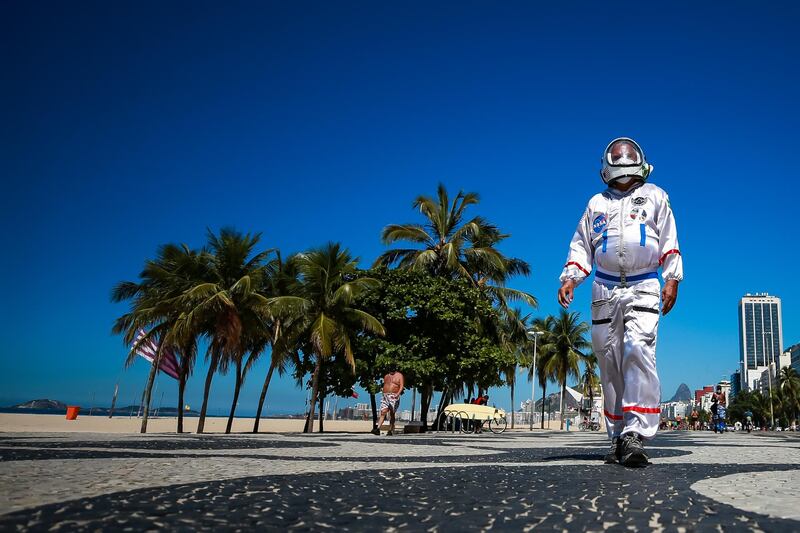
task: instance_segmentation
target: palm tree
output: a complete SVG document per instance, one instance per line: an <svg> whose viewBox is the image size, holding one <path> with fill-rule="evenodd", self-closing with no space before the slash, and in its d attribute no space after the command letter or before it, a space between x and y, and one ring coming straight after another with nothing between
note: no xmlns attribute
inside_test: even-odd
<svg viewBox="0 0 800 533"><path fill-rule="evenodd" d="M184 403L185 386L192 373L197 354L197 337L191 336L179 343L180 347L176 350L180 362L179 373L178 415L177 420L177 433L183 433Z"/></svg>
<svg viewBox="0 0 800 533"><path fill-rule="evenodd" d="M549 364L554 352L552 341L555 324L555 319L551 315L544 318L538 318L533 321L532 330L541 334L537 342L537 350L536 375L533 375L533 366L529 370L529 380L537 379L542 389L542 398L540 428L544 430L544 421L547 382L555 377ZM533 397L532 402L536 403Z"/></svg>
<svg viewBox="0 0 800 533"><path fill-rule="evenodd" d="M229 434L231 431L240 392L247 373L265 350L272 338L271 334L266 328L264 324L260 322L248 325L243 323L243 336L247 338L243 342L245 350L232 354L231 358L235 367L235 379L234 394L225 433ZM249 354L245 360L244 356L245 352Z"/></svg>
<svg viewBox="0 0 800 533"><path fill-rule="evenodd" d="M566 382L569 376L579 378L579 363L584 357L582 350L587 350L591 348L591 344L585 339L585 335L590 331L590 326L585 322L580 321L580 317L577 312L569 313L562 309L558 317L554 319L553 330L546 335L551 356L547 363L548 369L561 385L560 427L563 431L565 406L564 402L564 395L566 391Z"/></svg>
<svg viewBox="0 0 800 533"><path fill-rule="evenodd" d="M290 296L279 296L268 299L271 312L278 318L296 321L298 325L296 334L291 338L284 336L282 341L278 342L276 348L282 351L289 351L289 346L306 345L315 359L315 367L312 378L312 395L310 405L309 422L303 432L310 432L313 428L314 411L318 396L319 379L323 361L337 353L341 353L350 366L355 370L355 362L352 349L353 338L361 331L371 331L383 336L384 328L376 318L353 305L354 299L365 291L377 286L379 282L373 278L357 276L357 259L352 258L349 252L337 243L330 243L323 247L295 257L300 280L295 294Z"/></svg>
<svg viewBox="0 0 800 533"><path fill-rule="evenodd" d="M770 413L770 398L766 395L763 394L758 391L753 391L751 398L754 418L757 420L759 426L764 427L769 425Z"/></svg>
<svg viewBox="0 0 800 533"><path fill-rule="evenodd" d="M186 245L167 244L159 247L156 259L146 261L145 266L139 276L140 282L123 281L117 284L112 291L111 300L115 302L130 301L130 311L117 319L112 329L113 334L122 334L124 344L131 346L141 330L150 330L134 344L127 356L126 366L130 366L136 360L139 347L154 340L158 343L158 349L149 374L143 397L144 409L141 428L142 433L146 433L152 389L164 349L169 348L178 352L181 358L179 379L178 432L183 431L183 397L186 381L191 373L196 357L197 334L177 327L187 311L180 300L182 293L207 271L207 254L203 251L192 250Z"/></svg>
<svg viewBox="0 0 800 533"><path fill-rule="evenodd" d="M520 309L514 309L501 317L500 332L500 339L501 347L513 356L513 364L503 369L506 377L506 382L509 386L511 398L511 428L515 428L515 389L517 366L529 357L528 353L532 344L528 336L528 331L530 315L522 316Z"/></svg>
<svg viewBox="0 0 800 533"><path fill-rule="evenodd" d="M486 293L503 307L510 301L522 301L533 307L537 305L536 299L528 293L503 286L509 278L516 275L530 275L529 265L521 260L504 256L495 246L509 236L480 216L465 220L465 210L480 201L476 193L459 191L455 198L451 200L443 184L438 185L437 198L421 195L413 202L413 207L420 210L427 220L425 224L389 224L382 232L382 241L388 246L400 241L408 241L421 247L415 248L401 248L389 250L380 255L373 266L397 264L399 267L425 271L437 276L458 277L469 279L478 286L485 287Z"/></svg>
<svg viewBox="0 0 800 533"><path fill-rule="evenodd" d="M247 342L252 328L264 321L268 317L267 300L261 293L265 276L265 262L271 251L254 252L260 240L260 234L242 234L230 228L223 228L218 236L209 230L208 235L209 257L209 270L205 278L197 281L178 298L186 312L177 322L176 327L180 333L208 336L209 344L206 355L210 362L204 386L204 396L199 418L197 432L203 433L213 375L218 371L224 373L232 362L235 366L248 348Z"/></svg>
<svg viewBox="0 0 800 533"><path fill-rule="evenodd" d="M785 367L781 369L779 380L779 386L784 394L788 411L787 415L792 421L796 422L800 411L800 376L794 368L790 367Z"/></svg>
<svg viewBox="0 0 800 533"><path fill-rule="evenodd" d="M258 405L253 429L253 433L258 433L259 425L268 389L275 370L282 376L287 368L287 364L290 360L290 352L285 350L281 351L276 349L277 337L284 334L284 330L290 332L294 324L279 319L271 315L271 342L272 348L270 365L264 381ZM268 295L271 297L291 295L297 287L298 279L298 273L294 257L289 257L287 261L283 261L280 252L276 252L276 258L269 262L268 266L269 276Z"/></svg>
<svg viewBox="0 0 800 533"><path fill-rule="evenodd" d="M600 382L599 377L597 374L597 368L598 362L597 357L594 353L590 352L585 354L583 358L584 368L584 372L581 378L583 389L582 393L584 398L588 395L589 400L590 410L594 407L594 392Z"/></svg>

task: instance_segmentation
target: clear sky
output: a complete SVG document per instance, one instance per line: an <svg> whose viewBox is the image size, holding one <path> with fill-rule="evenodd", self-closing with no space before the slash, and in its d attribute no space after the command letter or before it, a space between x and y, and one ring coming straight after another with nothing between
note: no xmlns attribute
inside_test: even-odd
<svg viewBox="0 0 800 533"><path fill-rule="evenodd" d="M531 262L533 275L512 284L539 297L541 315L557 312L555 296L570 237L589 197L603 187L598 174L600 154L609 140L622 134L639 140L655 169L651 180L668 191L676 215L686 272L675 310L661 322L658 359L665 399L684 381L693 389L730 375L738 361L736 303L745 292L768 292L783 298L784 347L800 341L800 287L794 275L798 264L798 72L800 7L795 3L726 2L715 7L682 1L668 9L637 4L494 2L8 2L0 7L2 73L0 119L3 243L0 366L0 406L40 397L107 405L118 379L122 404L138 402L148 369L144 359L123 371L126 348L110 331L113 320L127 308L108 302L115 282L134 278L159 244L173 242L203 245L206 227L262 231L264 245L288 253L339 240L367 265L384 249L378 235L385 224L421 221L410 205L417 194L435 194L436 183L481 194L481 204L474 210L513 235L502 250ZM274 384L267 402L270 411L301 411L305 394L288 379ZM266 368L262 363L248 378L240 402L241 413L253 413ZM227 410L232 394L232 379L217 377L211 394L212 414ZM187 386L188 404L199 408L205 367L201 364ZM175 382L163 376L154 399L174 404ZM588 320L589 286L577 291L575 308ZM493 402L508 407L508 392L492 391ZM522 379L516 401L527 398L529 385Z"/></svg>

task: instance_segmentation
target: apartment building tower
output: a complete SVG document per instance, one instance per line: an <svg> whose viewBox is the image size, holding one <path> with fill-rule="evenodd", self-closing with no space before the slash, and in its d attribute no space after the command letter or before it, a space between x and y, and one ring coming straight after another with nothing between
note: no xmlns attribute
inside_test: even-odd
<svg viewBox="0 0 800 533"><path fill-rule="evenodd" d="M758 389L758 384L762 374L773 363L778 366L783 344L781 298L764 293L748 294L740 300L738 308L739 324L740 358L740 368L741 390L751 390Z"/></svg>

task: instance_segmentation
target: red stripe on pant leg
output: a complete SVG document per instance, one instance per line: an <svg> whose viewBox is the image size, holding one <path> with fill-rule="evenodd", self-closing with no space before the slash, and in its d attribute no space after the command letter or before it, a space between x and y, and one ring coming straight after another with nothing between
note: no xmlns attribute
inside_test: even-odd
<svg viewBox="0 0 800 533"><path fill-rule="evenodd" d="M628 406L623 408L623 412L632 412L630 411L646 414L660 414L660 408L651 408L635 406Z"/></svg>
<svg viewBox="0 0 800 533"><path fill-rule="evenodd" d="M610 413L606 410L604 410L604 413L606 417L612 420L618 421L623 420L623 416L620 416L614 415Z"/></svg>

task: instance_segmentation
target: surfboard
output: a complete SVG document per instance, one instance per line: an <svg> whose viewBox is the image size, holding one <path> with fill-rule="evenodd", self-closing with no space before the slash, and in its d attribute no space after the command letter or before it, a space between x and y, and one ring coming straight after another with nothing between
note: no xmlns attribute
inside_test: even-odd
<svg viewBox="0 0 800 533"><path fill-rule="evenodd" d="M485 419L497 417L503 418L507 415L504 410L489 406L472 404L465 404L452 404L444 408L443 412L447 414L457 415L460 413L465 413L469 419Z"/></svg>

